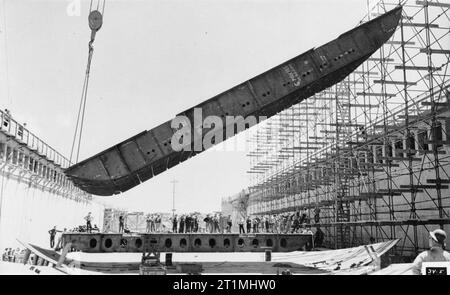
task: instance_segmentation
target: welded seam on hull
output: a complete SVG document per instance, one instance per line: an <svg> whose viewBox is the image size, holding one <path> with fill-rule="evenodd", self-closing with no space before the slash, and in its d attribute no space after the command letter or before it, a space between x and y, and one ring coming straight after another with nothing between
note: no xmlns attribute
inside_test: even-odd
<svg viewBox="0 0 450 295"><path fill-rule="evenodd" d="M263 104L260 103L258 99L258 97L255 91L254 90L253 85L252 85L250 80L247 80L244 85L246 85L246 86L249 90L249 91L253 97L255 102L258 107L263 107Z"/></svg>
<svg viewBox="0 0 450 295"><path fill-rule="evenodd" d="M116 147L116 151L118 152L118 155L120 159L124 164L125 168L128 170L128 174L131 174L133 172L130 168L127 162L126 162L120 149L117 145Z"/></svg>
<svg viewBox="0 0 450 295"><path fill-rule="evenodd" d="M165 153L156 137L153 132L153 129L148 131L151 136L159 149L162 155L165 156Z"/></svg>
<svg viewBox="0 0 450 295"><path fill-rule="evenodd" d="M133 140L136 145L136 147L138 151L143 158L145 163L143 167L147 166L149 163L146 158L146 156L140 147L139 143L135 140Z"/></svg>
<svg viewBox="0 0 450 295"><path fill-rule="evenodd" d="M101 164L101 166L108 176L111 182L112 182L112 177L109 172L106 168L105 163L103 161L102 157L104 154L98 156L99 161Z"/></svg>

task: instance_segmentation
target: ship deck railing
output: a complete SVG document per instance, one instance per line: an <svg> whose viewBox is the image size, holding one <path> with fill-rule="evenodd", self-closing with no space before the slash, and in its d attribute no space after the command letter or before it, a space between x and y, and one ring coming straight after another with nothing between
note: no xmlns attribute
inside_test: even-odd
<svg viewBox="0 0 450 295"><path fill-rule="evenodd" d="M70 166L70 161L62 155L31 132L21 124L14 120L10 115L0 109L0 131L4 132L6 136L11 137L20 144L25 145L31 150L62 168L66 168Z"/></svg>

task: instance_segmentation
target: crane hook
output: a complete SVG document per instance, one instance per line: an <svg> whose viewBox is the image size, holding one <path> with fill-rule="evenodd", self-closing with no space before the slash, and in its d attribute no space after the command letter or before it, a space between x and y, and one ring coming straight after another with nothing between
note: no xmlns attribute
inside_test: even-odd
<svg viewBox="0 0 450 295"><path fill-rule="evenodd" d="M94 11L91 11L88 18L89 24L89 26L91 30L91 42L93 42L94 41L96 32L100 29L103 23L103 17L101 13L97 10L92 10Z"/></svg>

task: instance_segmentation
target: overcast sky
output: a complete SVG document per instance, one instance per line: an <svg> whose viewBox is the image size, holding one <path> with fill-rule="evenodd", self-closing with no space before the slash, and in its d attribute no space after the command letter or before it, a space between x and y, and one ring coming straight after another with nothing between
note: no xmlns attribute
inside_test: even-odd
<svg viewBox="0 0 450 295"><path fill-rule="evenodd" d="M366 0L273 0L269 1L231 0L167 0L159 1L107 0L103 26L96 36L83 139L80 155L81 160L91 156L144 130L148 130L172 118L182 111L234 86L313 47L320 46L355 26L367 11ZM0 0L0 107L10 109L14 118L20 122L26 122L30 130L63 154L69 156L84 76L90 32L87 21L89 1L37 0ZM180 212L220 210L220 198L235 194L247 186L249 162L244 151L207 151L118 196L101 199L103 203L130 210L143 211L170 211L172 207L172 179L178 180L176 191L176 209Z"/></svg>

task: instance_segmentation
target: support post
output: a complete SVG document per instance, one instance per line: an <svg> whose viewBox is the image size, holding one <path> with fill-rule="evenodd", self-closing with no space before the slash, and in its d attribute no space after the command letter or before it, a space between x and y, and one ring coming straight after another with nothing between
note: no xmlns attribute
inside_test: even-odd
<svg viewBox="0 0 450 295"><path fill-rule="evenodd" d="M71 244L72 245L69 241L64 247L60 257L55 267L58 268L63 264L68 253L71 248Z"/></svg>

